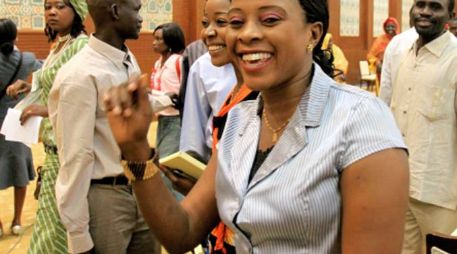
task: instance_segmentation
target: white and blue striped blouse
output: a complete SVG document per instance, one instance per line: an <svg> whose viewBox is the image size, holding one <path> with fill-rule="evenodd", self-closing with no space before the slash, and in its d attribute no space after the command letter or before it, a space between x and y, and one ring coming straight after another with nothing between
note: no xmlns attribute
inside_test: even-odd
<svg viewBox="0 0 457 254"><path fill-rule="evenodd" d="M390 148L406 148L390 111L384 103L370 94L353 87L337 85L315 64L315 74L310 88L306 91L288 125L272 151L249 183L248 179L258 145L261 120L257 113L259 100L242 102L229 113L227 125L219 145L218 156L219 160L216 179L216 196L220 217L235 233L235 244L238 253L341 253L341 198L339 183L342 170L354 162L378 151Z"/></svg>

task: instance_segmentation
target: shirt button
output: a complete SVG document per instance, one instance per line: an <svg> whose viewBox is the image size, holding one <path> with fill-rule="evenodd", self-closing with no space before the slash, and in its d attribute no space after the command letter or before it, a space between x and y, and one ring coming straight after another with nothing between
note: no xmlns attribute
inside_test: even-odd
<svg viewBox="0 0 457 254"><path fill-rule="evenodd" d="M406 134L402 133L402 137L405 137L405 135Z"/></svg>
<svg viewBox="0 0 457 254"><path fill-rule="evenodd" d="M409 89L408 87L408 91L411 91L412 90L411 86Z"/></svg>
<svg viewBox="0 0 457 254"><path fill-rule="evenodd" d="M407 114L407 111L403 111L403 114Z"/></svg>

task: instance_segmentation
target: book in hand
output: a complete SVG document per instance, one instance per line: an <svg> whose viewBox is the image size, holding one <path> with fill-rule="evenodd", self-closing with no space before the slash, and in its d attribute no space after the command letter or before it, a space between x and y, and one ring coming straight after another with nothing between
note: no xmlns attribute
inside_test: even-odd
<svg viewBox="0 0 457 254"><path fill-rule="evenodd" d="M206 165L185 152L179 151L163 158L159 159L159 163L171 169L179 170L188 175L198 179L206 168Z"/></svg>

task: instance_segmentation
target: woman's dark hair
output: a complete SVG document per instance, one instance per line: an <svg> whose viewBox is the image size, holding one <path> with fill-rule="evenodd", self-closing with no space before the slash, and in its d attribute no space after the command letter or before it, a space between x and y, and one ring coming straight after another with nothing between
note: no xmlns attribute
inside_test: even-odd
<svg viewBox="0 0 457 254"><path fill-rule="evenodd" d="M64 0L64 3L70 7L73 10L74 14L74 18L73 20L71 29L70 34L73 38L75 38L81 34L82 32L86 33L85 28L85 27L81 18L77 13L73 6L67 1L69 0ZM57 38L58 32L51 29L51 28L47 23L44 30L46 36L48 37L48 42L53 42Z"/></svg>
<svg viewBox="0 0 457 254"><path fill-rule="evenodd" d="M333 73L333 62L334 58L332 53L325 52L321 49L323 41L325 36L328 31L329 25L329 13L327 0L299 0L300 4L302 8L306 13L306 18L308 23L319 22L323 23L323 33L318 43L315 47L313 51L313 60L318 63L325 73L332 77Z"/></svg>
<svg viewBox="0 0 457 254"><path fill-rule="evenodd" d="M161 29L162 31L163 38L164 42L169 48L171 53L181 53L185 48L185 41L184 34L182 30L178 24L174 23L164 23L155 28L153 32L155 33L156 31Z"/></svg>
<svg viewBox="0 0 457 254"><path fill-rule="evenodd" d="M0 51L3 55L8 56L13 52L14 48L14 42L17 36L17 29L15 23L10 19L6 19L2 18L1 20L0 18Z"/></svg>

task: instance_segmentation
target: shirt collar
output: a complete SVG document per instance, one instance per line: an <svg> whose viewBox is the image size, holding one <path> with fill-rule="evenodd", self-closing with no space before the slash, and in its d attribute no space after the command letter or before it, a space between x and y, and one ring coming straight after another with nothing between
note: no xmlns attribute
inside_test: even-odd
<svg viewBox="0 0 457 254"><path fill-rule="evenodd" d="M312 81L310 87L306 91L301 100L298 106L298 110L297 112L300 122L309 127L315 127L319 126L329 95L331 85L334 81L329 77L325 74L318 64L314 64L314 73Z"/></svg>
<svg viewBox="0 0 457 254"><path fill-rule="evenodd" d="M423 46L423 48L427 49L429 51L437 57L440 57L451 39L452 34L448 31L447 31L437 38ZM417 45L417 40L413 47L416 53Z"/></svg>
<svg viewBox="0 0 457 254"><path fill-rule="evenodd" d="M331 84L335 83L329 76L325 74L318 64L314 63L313 66L314 71L313 78L311 84L305 92L302 97L297 108L294 118L299 118L295 120L297 120L298 124L310 127L316 127L320 125L321 120L329 95ZM263 103L261 98L259 98L259 104L257 114L260 115L263 107Z"/></svg>
<svg viewBox="0 0 457 254"><path fill-rule="evenodd" d="M118 67L122 69L123 68L125 68L124 62L132 61L131 60L131 58L129 54L130 52L126 46L124 51L116 48L101 40L97 38L92 34L89 39L88 44L89 46L107 58L112 62Z"/></svg>

